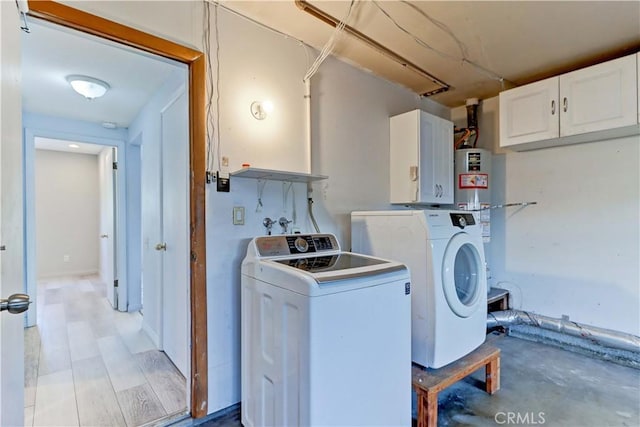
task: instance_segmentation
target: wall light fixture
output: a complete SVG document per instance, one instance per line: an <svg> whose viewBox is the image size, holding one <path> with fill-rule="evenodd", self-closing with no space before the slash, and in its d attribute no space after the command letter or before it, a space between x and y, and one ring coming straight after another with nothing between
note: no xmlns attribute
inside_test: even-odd
<svg viewBox="0 0 640 427"><path fill-rule="evenodd" d="M110 87L108 83L98 79L81 75L70 75L66 77L66 79L73 89L78 93L88 99L98 98L104 95Z"/></svg>
<svg viewBox="0 0 640 427"><path fill-rule="evenodd" d="M255 119L259 120L263 120L267 117L269 113L273 112L274 108L273 103L267 100L268 101L254 101L250 107L251 113Z"/></svg>

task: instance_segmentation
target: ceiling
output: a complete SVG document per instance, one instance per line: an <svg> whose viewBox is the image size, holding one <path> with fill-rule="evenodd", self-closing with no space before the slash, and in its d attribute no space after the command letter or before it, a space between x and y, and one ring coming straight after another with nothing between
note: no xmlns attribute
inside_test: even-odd
<svg viewBox="0 0 640 427"><path fill-rule="evenodd" d="M540 79L640 50L640 2L545 1L535 2L511 1L387 1L357 0L347 24L419 67L451 88L430 98L449 107L462 106L467 98L476 97L482 99L495 96L500 90ZM186 69L184 65L122 46L99 38L34 19L29 19L31 34L23 34L23 110L32 112L99 123L112 122L121 127L128 127L142 107L175 69ZM332 27L298 8L294 1L255 1L221 0L222 6L300 40L320 50L332 34ZM351 36L344 34L334 48L333 54L359 67L420 94L444 87L403 66ZM107 81L111 88L104 97L90 101L72 91L64 78L70 74L82 74ZM345 16L350 4L347 0L328 1L312 0L310 4L339 19ZM395 23L383 14L382 9L394 19Z"/></svg>
<svg viewBox="0 0 640 427"><path fill-rule="evenodd" d="M110 122L120 127L128 127L151 97L175 70L181 69L186 70L186 66L170 60L142 52L83 33L35 19L29 19L30 33L22 33L22 93L23 111L97 123ZM89 100L73 91L65 78L72 74L81 74L105 81L112 87L103 97Z"/></svg>
<svg viewBox="0 0 640 427"><path fill-rule="evenodd" d="M51 138L35 137L34 142L35 148L41 150L59 151L82 154L98 155L106 146L74 141L57 139Z"/></svg>
<svg viewBox="0 0 640 427"><path fill-rule="evenodd" d="M638 51L640 47L640 1L412 1L390 0L385 1L357 0L347 24L450 86L446 92L430 96L433 100L451 107L463 105L467 98L487 98L497 95L499 91ZM293 0L281 1L251 1L221 0L222 6L300 40L320 50L332 34L333 27L300 9ZM352 36L344 34L336 45L333 54L390 81L396 82L419 94L440 90L442 86L396 62ZM347 0L311 1L307 2L341 21L346 15L351 2Z"/></svg>

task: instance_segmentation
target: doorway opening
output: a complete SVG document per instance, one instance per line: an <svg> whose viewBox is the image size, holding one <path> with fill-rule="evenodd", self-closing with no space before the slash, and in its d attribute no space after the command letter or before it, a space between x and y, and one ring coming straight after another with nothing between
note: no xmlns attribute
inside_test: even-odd
<svg viewBox="0 0 640 427"><path fill-rule="evenodd" d="M189 314L190 324L191 347L190 364L187 380L189 384L191 416L198 418L207 414L207 367L206 312L204 200L205 178L204 144L205 140L205 117L204 113L205 79L203 54L168 41L66 6L52 2L30 2L30 15L73 28L152 53L181 62L187 66L189 76L188 85L185 89L188 96L187 104L189 108L187 121L189 149L188 200L189 236L186 253L189 264L188 295L191 310Z"/></svg>

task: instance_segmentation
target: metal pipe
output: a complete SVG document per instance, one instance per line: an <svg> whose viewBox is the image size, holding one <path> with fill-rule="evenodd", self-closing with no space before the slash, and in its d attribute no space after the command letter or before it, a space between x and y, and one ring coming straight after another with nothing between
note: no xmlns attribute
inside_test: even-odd
<svg viewBox="0 0 640 427"><path fill-rule="evenodd" d="M516 310L508 310L488 313L487 318L487 328L502 326L504 327L520 325L528 325L568 335L585 339L602 346L640 353L640 337L634 335L602 328L581 324L564 318L558 319L524 311Z"/></svg>
<svg viewBox="0 0 640 427"><path fill-rule="evenodd" d="M320 230L317 223L313 213L313 199L312 197L308 197L308 208L309 216L315 229L316 233L320 233ZM311 190L310 186L312 185L309 182L308 187L308 191L310 195Z"/></svg>
<svg viewBox="0 0 640 427"><path fill-rule="evenodd" d="M446 91L450 89L450 85L442 81L408 60L359 31L349 25L345 25L343 30L347 33L363 42L384 56L389 58L410 70L428 79L442 88L421 94L424 96L429 96ZM294 0L297 7L325 23L335 27L339 26L340 20L332 16L304 0Z"/></svg>

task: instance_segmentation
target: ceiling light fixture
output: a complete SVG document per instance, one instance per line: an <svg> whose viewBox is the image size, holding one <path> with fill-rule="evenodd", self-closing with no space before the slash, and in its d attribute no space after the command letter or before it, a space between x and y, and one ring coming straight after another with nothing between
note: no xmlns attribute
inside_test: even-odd
<svg viewBox="0 0 640 427"><path fill-rule="evenodd" d="M98 79L81 75L70 75L66 77L66 79L73 89L78 93L88 99L98 98L104 95L110 87L108 83Z"/></svg>
<svg viewBox="0 0 640 427"><path fill-rule="evenodd" d="M77 144L69 144L68 147L71 148L77 149L81 147Z"/></svg>
<svg viewBox="0 0 640 427"><path fill-rule="evenodd" d="M251 104L250 109L252 114L255 119L260 120L264 120L268 115L270 113L274 110L273 102L266 100L268 101L255 101Z"/></svg>

